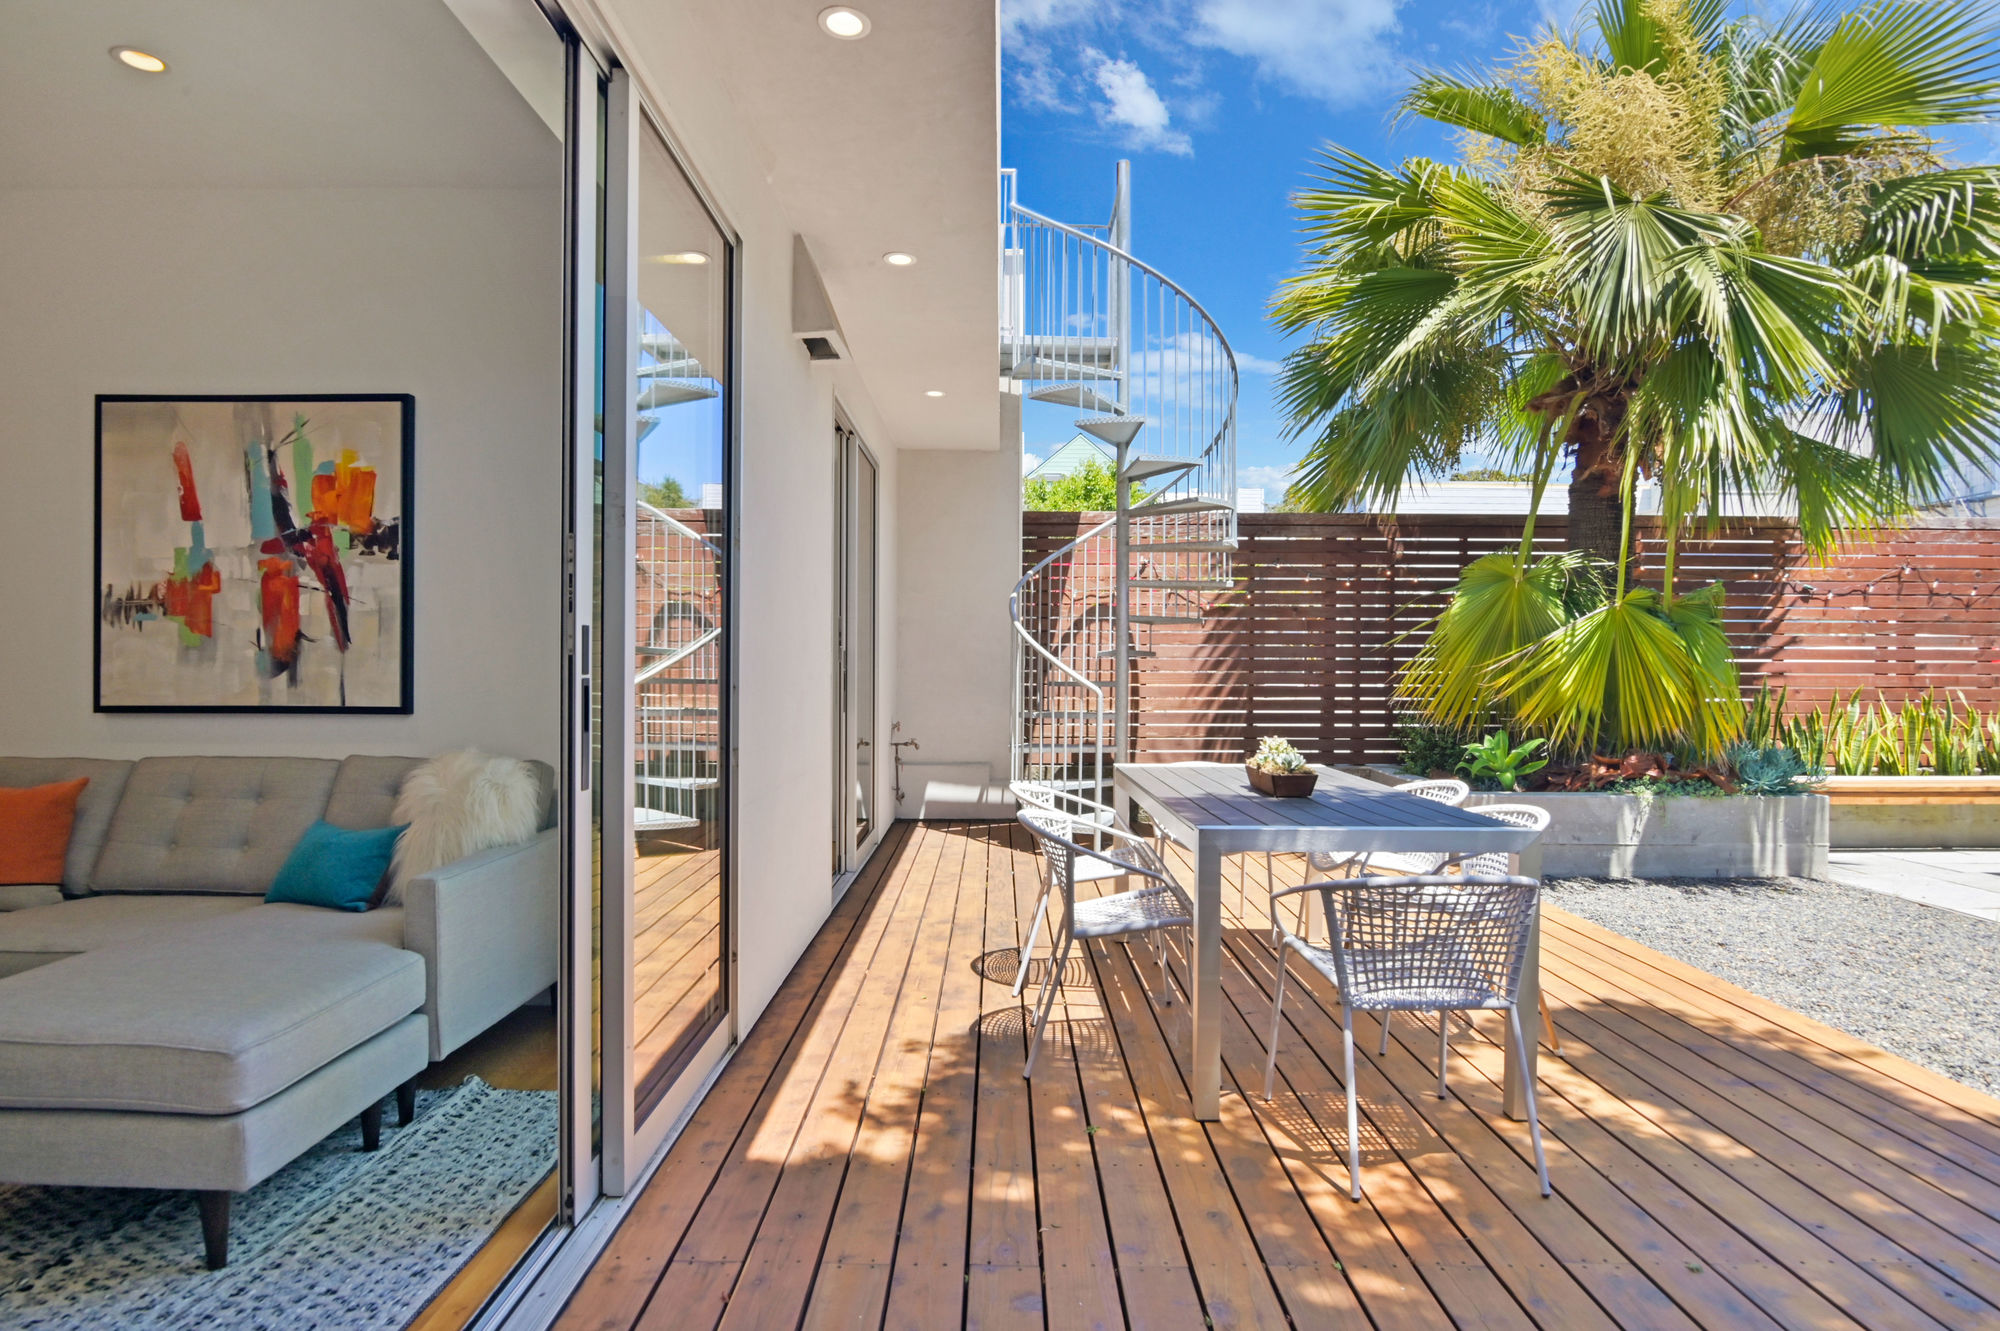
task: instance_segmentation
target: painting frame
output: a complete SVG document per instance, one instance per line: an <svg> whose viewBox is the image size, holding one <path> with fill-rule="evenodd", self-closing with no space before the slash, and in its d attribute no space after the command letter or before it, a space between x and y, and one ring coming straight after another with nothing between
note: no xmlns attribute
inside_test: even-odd
<svg viewBox="0 0 2000 1331"><path fill-rule="evenodd" d="M412 715L415 709L415 556L416 442L415 395L407 393L99 393L94 399L93 575L91 619L93 627L92 712L109 714L366 715ZM399 469L396 559L400 605L395 620L398 633L397 700L391 704L353 703L144 703L107 701L104 598L106 590L106 408L122 405L183 403L240 406L263 404L376 404L395 407L400 437L393 456Z"/></svg>

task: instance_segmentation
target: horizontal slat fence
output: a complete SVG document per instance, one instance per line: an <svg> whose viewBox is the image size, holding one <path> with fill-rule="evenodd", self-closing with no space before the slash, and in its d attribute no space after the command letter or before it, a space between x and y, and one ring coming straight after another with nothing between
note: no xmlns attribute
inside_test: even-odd
<svg viewBox="0 0 2000 1331"><path fill-rule="evenodd" d="M1519 546L1518 517L1426 515L1393 522L1355 515L1242 515L1232 591L1213 598L1202 624L1156 626L1147 645L1159 655L1135 662L1136 751L1144 759L1237 759L1263 735L1284 735L1317 761L1376 762L1397 753L1392 681L1465 566L1486 554ZM1764 682L1789 689L1793 705L1814 705L1858 687L1896 698L1932 687L1962 693L1984 708L2000 704L2000 520L1937 520L1856 543L1815 565L1788 522L1748 521L1682 545L1676 582L1683 592L1720 579L1727 587L1726 620L1747 689ZM1024 513L1024 570L1104 519L1104 514ZM1646 577L1654 577L1661 543L1654 519L1635 519ZM1566 519L1543 518L1534 543L1541 553L1564 548Z"/></svg>

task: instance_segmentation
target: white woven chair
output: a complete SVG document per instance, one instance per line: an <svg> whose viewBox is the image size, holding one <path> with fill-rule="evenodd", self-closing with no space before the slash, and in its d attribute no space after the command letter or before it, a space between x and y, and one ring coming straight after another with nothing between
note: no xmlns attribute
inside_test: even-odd
<svg viewBox="0 0 2000 1331"><path fill-rule="evenodd" d="M1376 853L1363 856L1340 857L1326 852L1308 853L1309 868L1314 872L1329 873L1345 864L1353 864L1356 873L1383 875L1434 874L1446 860L1446 855L1426 852ZM1461 806L1470 793L1469 784L1455 779L1427 779L1403 783L1393 788L1397 791L1454 807Z"/></svg>
<svg viewBox="0 0 2000 1331"><path fill-rule="evenodd" d="M1023 808L1046 816L1045 821L1074 839L1088 839L1096 850L1104 850L1107 839L1112 842L1111 861L1093 858L1079 862L1075 870L1077 882L1124 879L1130 872L1116 849L1130 833L1117 820L1113 809L1073 792L1026 782L1010 783L1010 792ZM1037 855L1040 884L1037 907L1026 943L1020 950L1020 957L1012 992L1017 998L1023 990L1031 959L1047 914L1050 894L1054 886L1047 871L1045 857ZM1120 833L1117 838L1101 835L1108 829Z"/></svg>
<svg viewBox="0 0 2000 1331"><path fill-rule="evenodd" d="M1436 1011L1439 1025L1438 1096L1447 1095L1450 1013L1480 1010L1504 1010L1519 1058L1541 1194L1550 1194L1531 1071L1527 1067L1517 1008L1530 924L1539 905L1539 880L1522 876L1470 874L1462 876L1422 875L1325 880L1283 890L1274 897L1316 892L1321 896L1330 939L1324 945L1314 943L1284 927L1274 909L1273 930L1280 965L1274 998L1264 1096L1272 1099L1289 951L1296 954L1337 986L1340 997L1351 1197L1361 1199L1359 1134L1352 1019L1355 1010L1377 1013L1384 1024L1395 1011Z"/></svg>
<svg viewBox="0 0 2000 1331"><path fill-rule="evenodd" d="M1033 1034L1023 1076L1031 1076L1053 1000L1076 938L1114 938L1144 933L1152 937L1163 989L1155 997L1163 1006L1172 1002L1172 986L1159 936L1168 928L1191 929L1194 920L1191 903L1162 860L1144 838L1118 828L1096 827L1091 831L1117 844L1105 850L1093 849L1071 838L1080 830L1075 821L1037 810L1022 810L1017 818L1037 840L1047 889L1036 923L1044 918L1050 898L1060 897L1061 919L1050 927L1051 966L1038 994L1032 1019ZM1138 889L1079 900L1075 888L1093 872L1101 877L1135 876L1145 881ZM1019 991L1029 955L1024 948L1021 976L1017 976L1015 992Z"/></svg>

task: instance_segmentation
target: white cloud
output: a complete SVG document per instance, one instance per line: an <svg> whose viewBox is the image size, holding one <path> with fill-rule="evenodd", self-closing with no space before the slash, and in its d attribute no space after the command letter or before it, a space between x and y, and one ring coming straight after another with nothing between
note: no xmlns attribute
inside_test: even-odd
<svg viewBox="0 0 2000 1331"><path fill-rule="evenodd" d="M1107 8L1098 0L1001 0L1001 20L1003 31L1010 36L1021 31L1067 26L1093 19L1100 8Z"/></svg>
<svg viewBox="0 0 2000 1331"><path fill-rule="evenodd" d="M1240 487L1251 488L1262 488L1270 502L1275 502L1283 496L1293 480L1293 470L1289 467L1265 466L1237 467L1237 482Z"/></svg>
<svg viewBox="0 0 2000 1331"><path fill-rule="evenodd" d="M1024 476L1040 464L1043 459L1035 454L1024 449L1022 457L1022 472Z"/></svg>
<svg viewBox="0 0 2000 1331"><path fill-rule="evenodd" d="M1239 373L1258 374L1268 375L1277 373L1282 367L1281 362L1261 357L1242 351L1235 351L1235 358Z"/></svg>
<svg viewBox="0 0 2000 1331"><path fill-rule="evenodd" d="M1170 110L1139 65L1129 59L1115 59L1093 48L1085 52L1086 66L1105 101L1099 108L1101 120L1121 131L1128 147L1138 150L1157 150L1179 155L1190 155L1193 147L1186 133L1172 126Z"/></svg>
<svg viewBox="0 0 2000 1331"><path fill-rule="evenodd" d="M1294 92L1337 105L1356 102L1377 94L1396 72L1391 43L1398 32L1397 11L1400 0L1197 0L1187 39L1252 61L1262 75Z"/></svg>

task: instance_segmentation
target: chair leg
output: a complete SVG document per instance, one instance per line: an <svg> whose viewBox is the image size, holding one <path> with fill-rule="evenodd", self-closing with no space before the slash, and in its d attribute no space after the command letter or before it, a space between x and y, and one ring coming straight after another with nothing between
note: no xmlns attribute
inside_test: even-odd
<svg viewBox="0 0 2000 1331"><path fill-rule="evenodd" d="M205 1249L205 1262L208 1270L220 1270L226 1266L229 1234L232 1193L222 1190L203 1190L196 1193Z"/></svg>
<svg viewBox="0 0 2000 1331"><path fill-rule="evenodd" d="M1034 1063L1038 1053L1054 998L1074 940L1074 934L1066 934L1051 975L1044 984L1031 1042L1023 1071L1024 1079L1031 1077Z"/></svg>
<svg viewBox="0 0 2000 1331"><path fill-rule="evenodd" d="M1287 960L1283 950L1278 953L1279 970L1274 994L1271 1027L1267 1043L1268 1055L1263 1098L1268 1104L1274 1097L1275 1070L1281 1026L1281 1012L1287 974Z"/></svg>
<svg viewBox="0 0 2000 1331"><path fill-rule="evenodd" d="M1386 1057L1390 1033L1390 1011L1384 1010L1379 1013L1380 1029L1380 1038L1377 1051L1377 1058Z"/></svg>
<svg viewBox="0 0 2000 1331"><path fill-rule="evenodd" d="M380 1149L383 1118L382 1104L378 1101L362 1111L360 1117L364 1152L372 1152Z"/></svg>
<svg viewBox="0 0 2000 1331"><path fill-rule="evenodd" d="M1025 944L1022 949L1016 977L1012 987L1012 996L1019 997L1023 989L1028 973L1033 951L1046 917L1048 906L1048 895L1045 891L1041 898Z"/></svg>
<svg viewBox="0 0 2000 1331"><path fill-rule="evenodd" d="M1350 1176L1350 1194L1353 1201L1360 1201L1362 1194L1359 1175L1360 1157L1358 1138L1358 1104L1355 1077L1354 1045L1352 1025L1352 1008L1342 1003L1343 1071L1346 1095L1348 1146L1348 1160Z"/></svg>
<svg viewBox="0 0 2000 1331"><path fill-rule="evenodd" d="M1540 1014L1547 1043L1551 1051L1559 1056L1563 1053L1558 1033L1554 1023L1546 993L1538 996Z"/></svg>
<svg viewBox="0 0 2000 1331"><path fill-rule="evenodd" d="M1450 1013L1441 1010L1438 1014L1439 1029L1438 1082L1437 1096L1441 1099L1448 1098L1447 1080L1447 1071L1449 1052L1449 1039Z"/></svg>
<svg viewBox="0 0 2000 1331"><path fill-rule="evenodd" d="M396 1092L396 1099L398 1114L398 1127L408 1127L415 1119L417 1085L415 1081L411 1080L399 1086Z"/></svg>
<svg viewBox="0 0 2000 1331"><path fill-rule="evenodd" d="M1158 968L1160 977L1160 989L1154 996L1156 1002L1163 1007L1173 1005L1173 989L1169 973L1164 929L1149 930L1155 962Z"/></svg>
<svg viewBox="0 0 2000 1331"><path fill-rule="evenodd" d="M1521 1085L1531 1133L1531 1137L1541 1195L1546 1198L1551 1195L1552 1189L1548 1174L1538 1114L1533 1074L1528 1066L1527 1047L1523 1042L1522 1029L1517 1006L1510 1006L1507 1010L1514 1045L1520 1063Z"/></svg>

